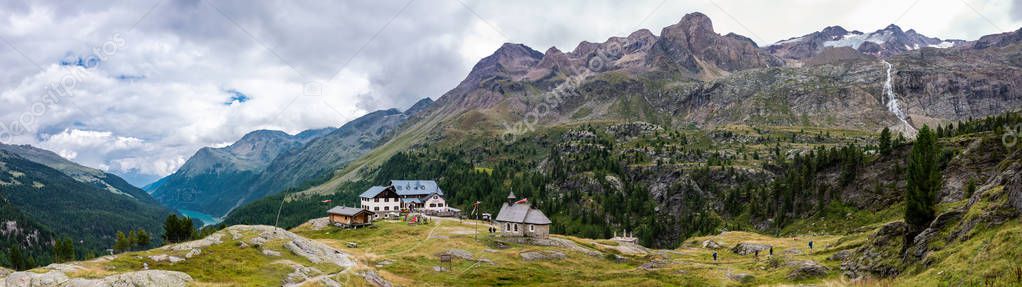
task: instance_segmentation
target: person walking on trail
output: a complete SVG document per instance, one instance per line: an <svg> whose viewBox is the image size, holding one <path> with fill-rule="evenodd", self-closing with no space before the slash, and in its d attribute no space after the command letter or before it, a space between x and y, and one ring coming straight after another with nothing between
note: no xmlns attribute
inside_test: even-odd
<svg viewBox="0 0 1022 287"><path fill-rule="evenodd" d="M754 257L757 262L759 258L760 249L759 251L758 249L754 251Z"/></svg>
<svg viewBox="0 0 1022 287"><path fill-rule="evenodd" d="M813 247L814 243L811 239L808 243L809 250L812 255L813 252Z"/></svg>
<svg viewBox="0 0 1022 287"><path fill-rule="evenodd" d="M772 257L773 255L773 248L771 245L769 249L769 253L768 255Z"/></svg>
<svg viewBox="0 0 1022 287"><path fill-rule="evenodd" d="M717 251L714 251L712 255L714 263L715 262L719 261L718 260L718 255Z"/></svg>

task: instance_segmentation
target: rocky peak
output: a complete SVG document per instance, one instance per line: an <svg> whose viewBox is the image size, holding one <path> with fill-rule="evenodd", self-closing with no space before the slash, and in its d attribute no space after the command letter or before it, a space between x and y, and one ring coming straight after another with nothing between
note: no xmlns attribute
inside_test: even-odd
<svg viewBox="0 0 1022 287"><path fill-rule="evenodd" d="M532 49L524 44L512 43L505 43L489 57L498 57L502 60L527 59L538 59L542 57L542 53Z"/></svg>
<svg viewBox="0 0 1022 287"><path fill-rule="evenodd" d="M405 111L404 114L411 116L417 115L420 112L430 107L435 102L431 98L427 97L418 101Z"/></svg>
<svg viewBox="0 0 1022 287"><path fill-rule="evenodd" d="M466 78L455 90L455 94L463 94L484 84L483 81L493 80L501 78L515 80L521 79L528 71L535 64L543 57L543 53L532 49L526 45L511 43L505 43L492 54L480 60L472 69Z"/></svg>
<svg viewBox="0 0 1022 287"><path fill-rule="evenodd" d="M686 14L676 26L685 30L689 35L698 34L714 33L711 19L707 16L699 12L695 12Z"/></svg>
<svg viewBox="0 0 1022 287"><path fill-rule="evenodd" d="M887 31L895 33L904 33L900 27L894 24L890 24L880 31ZM913 31L915 30L911 30L909 31Z"/></svg>
<svg viewBox="0 0 1022 287"><path fill-rule="evenodd" d="M652 47L646 58L646 63L651 66L663 69L681 69L698 75L707 69L728 71L728 72L752 68L780 65L780 61L760 51L754 42L745 37L734 34L722 36L714 32L711 20L704 14L696 12L685 15L677 24L663 28L661 36Z"/></svg>
<svg viewBox="0 0 1022 287"><path fill-rule="evenodd" d="M849 34L849 31L840 26L830 26L823 28L819 33L825 36L833 37L834 36L841 36L847 34Z"/></svg>

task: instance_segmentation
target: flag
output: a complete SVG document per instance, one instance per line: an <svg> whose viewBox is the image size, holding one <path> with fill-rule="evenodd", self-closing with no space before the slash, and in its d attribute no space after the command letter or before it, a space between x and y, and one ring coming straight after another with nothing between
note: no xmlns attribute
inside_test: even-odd
<svg viewBox="0 0 1022 287"><path fill-rule="evenodd" d="M328 203L332 202L332 200L328 200L330 199L321 201L323 203Z"/></svg>
<svg viewBox="0 0 1022 287"><path fill-rule="evenodd" d="M513 204L520 204L525 203L529 200L527 198L523 198L523 199L517 201Z"/></svg>

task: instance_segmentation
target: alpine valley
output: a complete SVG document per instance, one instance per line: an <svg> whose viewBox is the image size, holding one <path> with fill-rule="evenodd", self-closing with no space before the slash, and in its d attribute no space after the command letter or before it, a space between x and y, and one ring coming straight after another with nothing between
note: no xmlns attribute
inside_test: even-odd
<svg viewBox="0 0 1022 287"><path fill-rule="evenodd" d="M91 249L113 244L112 233L138 226L160 235L159 224L172 210L202 213L214 218L201 239L86 261L14 273L6 279L37 280L52 278L151 283L157 277L176 284L258 286L420 286L544 285L551 286L721 286L744 285L1018 286L1022 278L1022 154L1018 142L1022 103L1022 29L969 40L941 39L891 25L869 33L836 26L761 47L745 35L716 33L709 16L692 12L656 34L645 29L599 42L581 42L570 51L551 47L542 52L523 44L507 43L477 63L459 84L434 100L425 98L406 110L377 110L338 127L309 130L293 135L278 131L254 130L229 146L200 148L178 171L140 190L112 175L71 163L50 152L26 146L0 146L0 183L4 239L43 253L57 236L92 239ZM435 179L451 207L496 214L512 192L549 216L551 238L542 244L508 241L486 234L482 221L439 219L422 226L387 220L365 229L340 229L327 224L326 211L336 205L358 207L360 193L395 179ZM91 209L67 208L65 202L88 202ZM635 236L636 242L611 240L626 232ZM167 273L142 273L141 264ZM106 222L92 230L79 222ZM215 274L209 266L229 271Z"/></svg>

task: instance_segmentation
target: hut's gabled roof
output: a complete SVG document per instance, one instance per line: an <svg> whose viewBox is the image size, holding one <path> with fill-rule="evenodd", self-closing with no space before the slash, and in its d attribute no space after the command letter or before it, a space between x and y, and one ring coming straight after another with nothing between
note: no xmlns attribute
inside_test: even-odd
<svg viewBox="0 0 1022 287"><path fill-rule="evenodd" d="M349 216L354 216L360 213L364 212L372 214L372 212L364 209L351 207L336 206L326 211L330 214L333 214Z"/></svg>
<svg viewBox="0 0 1022 287"><path fill-rule="evenodd" d="M504 203L501 208L496 219L497 221L508 222L532 224L547 225L552 223L545 215L542 211L532 208L530 204L526 203L511 203L513 204Z"/></svg>

